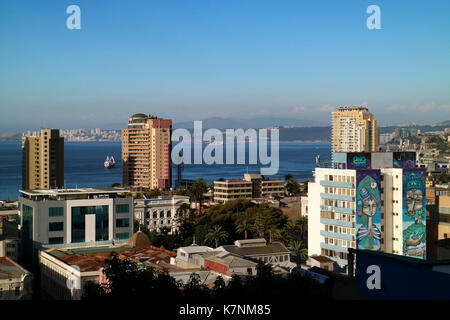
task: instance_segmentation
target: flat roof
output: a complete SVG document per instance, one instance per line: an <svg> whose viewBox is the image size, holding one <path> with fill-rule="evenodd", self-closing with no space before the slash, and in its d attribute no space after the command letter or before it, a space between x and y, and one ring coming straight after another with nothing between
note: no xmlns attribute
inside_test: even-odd
<svg viewBox="0 0 450 320"><path fill-rule="evenodd" d="M257 246L239 247L235 245L225 245L221 246L222 249L239 256L249 256L260 255L281 254L291 253L282 243L275 242L277 243L272 243L265 245Z"/></svg>
<svg viewBox="0 0 450 320"><path fill-rule="evenodd" d="M30 196L47 196L45 195L52 196L65 195L88 194L92 194L115 193L122 193L127 191L110 187L103 188L74 188L52 189L47 190L45 189L39 189L31 190L27 189L23 190L19 190L19 192Z"/></svg>
<svg viewBox="0 0 450 320"><path fill-rule="evenodd" d="M113 247L101 247L91 248L69 249L57 249L57 248L45 250L46 253L54 257L68 265L75 265L79 267L81 272L87 272L98 271L99 269L108 265L108 261L115 253L121 259L126 259L127 258L134 262L159 269L168 269L170 272L172 268L177 270L180 268L170 264L170 258L176 256L175 252L152 246L144 246L132 248L126 245L120 245Z"/></svg>

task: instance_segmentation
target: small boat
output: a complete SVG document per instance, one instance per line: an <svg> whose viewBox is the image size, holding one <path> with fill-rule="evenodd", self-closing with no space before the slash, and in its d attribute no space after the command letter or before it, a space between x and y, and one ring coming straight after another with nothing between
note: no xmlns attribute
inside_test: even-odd
<svg viewBox="0 0 450 320"><path fill-rule="evenodd" d="M106 168L110 168L114 166L115 166L115 161L112 155L110 158L108 155L104 163L104 167Z"/></svg>

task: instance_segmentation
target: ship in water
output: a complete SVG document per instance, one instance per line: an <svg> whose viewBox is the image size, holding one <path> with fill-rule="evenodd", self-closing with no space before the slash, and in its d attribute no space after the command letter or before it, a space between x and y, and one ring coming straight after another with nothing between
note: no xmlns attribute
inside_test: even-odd
<svg viewBox="0 0 450 320"><path fill-rule="evenodd" d="M104 167L107 168L107 169L112 167L115 166L115 161L112 155L110 158L108 155L104 163Z"/></svg>

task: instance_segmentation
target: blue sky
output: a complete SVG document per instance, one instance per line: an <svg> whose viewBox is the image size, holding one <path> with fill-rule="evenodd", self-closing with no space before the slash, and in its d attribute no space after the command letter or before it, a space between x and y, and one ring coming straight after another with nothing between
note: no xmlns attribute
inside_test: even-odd
<svg viewBox="0 0 450 320"><path fill-rule="evenodd" d="M40 127L73 128L84 127L119 128L125 126L128 116L139 111L170 118L176 122L205 119L211 117L237 118L270 117L313 120L325 124L329 124L331 111L341 105L367 105L381 124L432 123L450 119L450 1L396 1L206 0L151 0L135 1L113 0L42 0L36 1L0 0L0 132L34 129ZM73 3L81 7L81 30L67 30L66 25L66 8ZM368 30L366 26L366 8L373 3L381 8L381 30Z"/></svg>

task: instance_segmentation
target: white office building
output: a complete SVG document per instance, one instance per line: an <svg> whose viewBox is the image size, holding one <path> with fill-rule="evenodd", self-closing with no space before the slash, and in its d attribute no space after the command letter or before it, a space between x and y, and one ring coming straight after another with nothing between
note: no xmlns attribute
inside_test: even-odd
<svg viewBox="0 0 450 320"><path fill-rule="evenodd" d="M81 188L75 189L27 190L20 190L19 207L21 238L24 259L23 264L28 265L32 262L27 259L37 259L37 251L44 247L54 247L89 246L120 241L126 241L133 233L133 198L124 196L123 191L112 188Z"/></svg>

